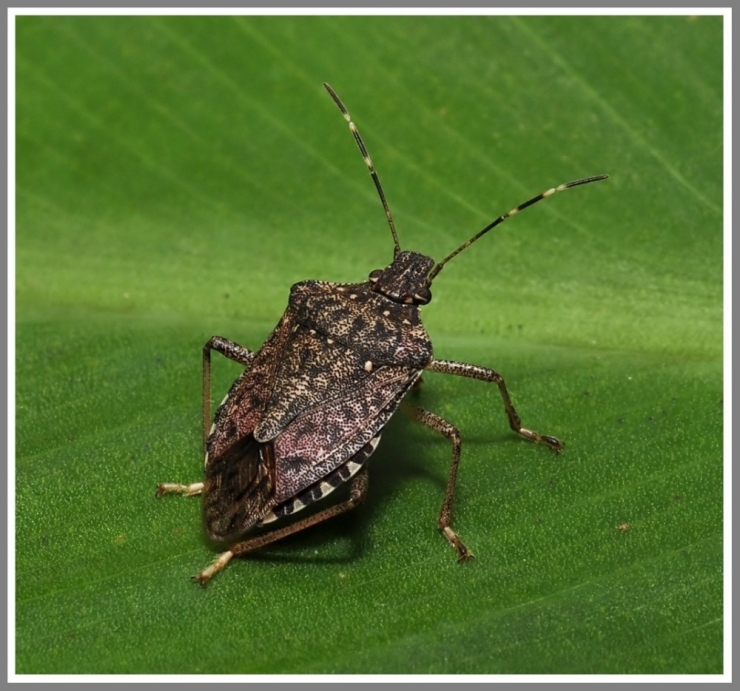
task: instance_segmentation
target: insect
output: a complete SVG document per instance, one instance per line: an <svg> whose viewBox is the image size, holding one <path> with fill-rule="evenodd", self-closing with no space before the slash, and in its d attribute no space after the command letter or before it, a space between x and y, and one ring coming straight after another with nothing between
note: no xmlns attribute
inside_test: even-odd
<svg viewBox="0 0 740 691"><path fill-rule="evenodd" d="M233 559L360 505L368 490L367 460L376 449L389 418L400 406L416 421L446 437L452 445L452 460L437 526L463 562L473 556L452 527L452 508L461 449L460 433L454 425L434 413L403 401L425 371L456 375L497 385L511 429L522 437L559 452L564 445L557 439L522 426L501 374L487 367L434 358L430 339L420 318L420 307L431 302L430 285L450 260L514 214L560 191L607 178L599 175L569 182L550 189L504 213L438 263L423 254L401 250L395 226L382 186L361 136L339 96L327 83L323 85L345 118L377 190L394 242L394 259L386 268L373 270L365 282L348 284L309 280L292 285L287 310L258 352L216 335L203 347L203 425L205 456L205 481L187 485L169 483L158 485L157 496L169 493L202 495L205 532L210 539L227 547L212 564L192 578L204 585ZM212 350L246 367L217 409L212 426L210 392ZM349 483L349 498L281 527L272 526L320 500L345 483Z"/></svg>

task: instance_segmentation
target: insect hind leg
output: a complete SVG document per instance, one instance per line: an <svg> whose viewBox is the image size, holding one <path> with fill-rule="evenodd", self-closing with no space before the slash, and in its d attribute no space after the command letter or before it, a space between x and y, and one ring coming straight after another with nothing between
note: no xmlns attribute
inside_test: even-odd
<svg viewBox="0 0 740 691"><path fill-rule="evenodd" d="M237 543L231 546L229 550L219 555L209 567L192 577L204 587L212 577L225 568L231 559L248 553L348 511L354 508L364 501L368 488L368 470L363 467L351 481L349 498L343 502L328 508L307 518L287 526Z"/></svg>

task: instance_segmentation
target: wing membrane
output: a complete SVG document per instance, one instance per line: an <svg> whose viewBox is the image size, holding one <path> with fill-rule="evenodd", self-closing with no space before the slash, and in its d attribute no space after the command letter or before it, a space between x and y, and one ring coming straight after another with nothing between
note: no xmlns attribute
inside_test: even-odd
<svg viewBox="0 0 740 691"><path fill-rule="evenodd" d="M272 442L258 443L251 434L240 439L222 454L211 461L206 470L206 477L203 495L203 511L205 528L209 538L218 541L227 541L240 535L258 522L275 504L275 456Z"/></svg>

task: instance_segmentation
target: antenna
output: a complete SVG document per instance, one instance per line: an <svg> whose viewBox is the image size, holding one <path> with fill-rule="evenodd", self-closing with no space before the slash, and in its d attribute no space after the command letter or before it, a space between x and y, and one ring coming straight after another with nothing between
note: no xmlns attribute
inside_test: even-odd
<svg viewBox="0 0 740 691"><path fill-rule="evenodd" d="M430 283L440 272L445 264L480 238L493 228L502 223L510 217L540 201L558 192L574 187L606 179L610 176L607 175L598 175L565 183L550 189L523 203L497 218L492 222L438 263L430 273L428 279Z"/></svg>
<svg viewBox="0 0 740 691"><path fill-rule="evenodd" d="M394 241L394 258L401 250L394 222L379 179L367 150L361 137L346 108L334 90L328 83L324 82L323 85L342 113L349 126L351 132L359 149L377 190L384 209L385 213Z"/></svg>

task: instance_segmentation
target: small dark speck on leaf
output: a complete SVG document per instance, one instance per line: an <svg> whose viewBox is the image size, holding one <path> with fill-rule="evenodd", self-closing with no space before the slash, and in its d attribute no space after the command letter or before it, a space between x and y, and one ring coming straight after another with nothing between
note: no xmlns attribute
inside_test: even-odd
<svg viewBox="0 0 740 691"><path fill-rule="evenodd" d="M618 424L623 424L624 422L624 418L618 418L617 421Z"/></svg>
<svg viewBox="0 0 740 691"><path fill-rule="evenodd" d="M678 494L676 494L673 496L673 500L677 502L681 501L682 499L682 495Z"/></svg>
<svg viewBox="0 0 740 691"><path fill-rule="evenodd" d="M227 291L227 293L224 293L224 298L227 299L231 296L230 295Z"/></svg>
<svg viewBox="0 0 740 691"><path fill-rule="evenodd" d="M589 397L591 396L591 392L586 390L586 391L583 392L583 396L585 397Z"/></svg>

